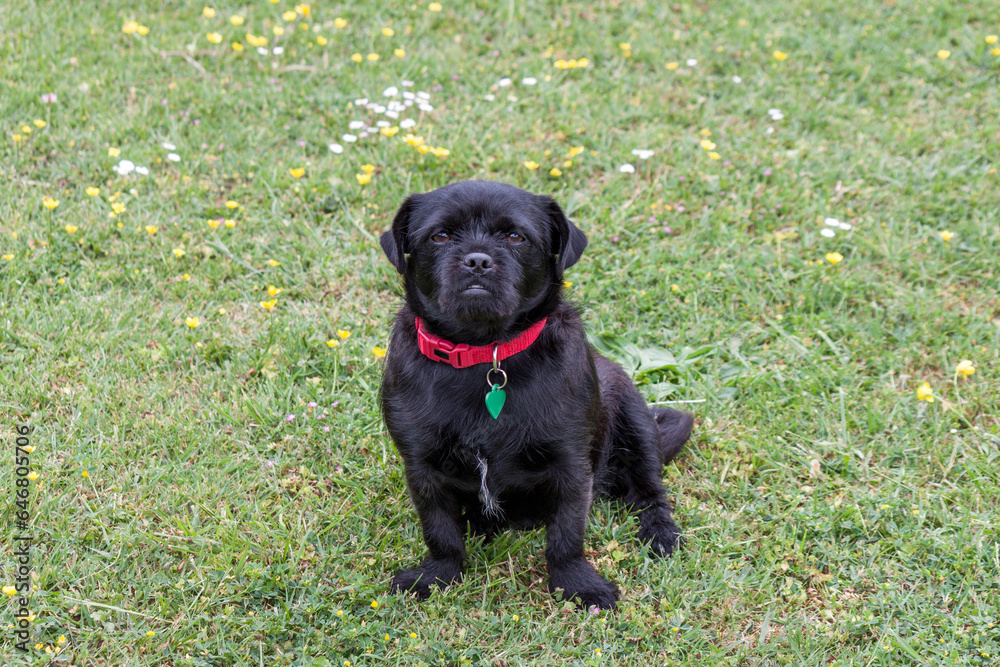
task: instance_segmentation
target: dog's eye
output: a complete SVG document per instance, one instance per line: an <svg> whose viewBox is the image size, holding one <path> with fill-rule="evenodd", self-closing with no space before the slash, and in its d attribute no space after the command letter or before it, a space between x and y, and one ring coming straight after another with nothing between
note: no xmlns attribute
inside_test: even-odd
<svg viewBox="0 0 1000 667"><path fill-rule="evenodd" d="M446 233L442 232L434 233L431 238L433 242L438 244L443 243L450 240L450 236Z"/></svg>
<svg viewBox="0 0 1000 667"><path fill-rule="evenodd" d="M524 237L521 234L513 232L507 235L508 242L515 244L519 244L525 241Z"/></svg>

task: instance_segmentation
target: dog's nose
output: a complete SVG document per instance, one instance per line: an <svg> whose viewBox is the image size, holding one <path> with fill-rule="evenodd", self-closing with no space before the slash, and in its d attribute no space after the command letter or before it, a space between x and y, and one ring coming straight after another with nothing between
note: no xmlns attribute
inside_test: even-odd
<svg viewBox="0 0 1000 667"><path fill-rule="evenodd" d="M471 272L478 275L491 271L493 267L493 261L492 257L484 253L469 253L463 259L463 265Z"/></svg>

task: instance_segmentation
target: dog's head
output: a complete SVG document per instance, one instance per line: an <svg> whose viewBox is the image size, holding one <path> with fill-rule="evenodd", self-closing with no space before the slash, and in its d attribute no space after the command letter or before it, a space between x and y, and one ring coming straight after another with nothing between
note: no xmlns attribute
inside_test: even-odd
<svg viewBox="0 0 1000 667"><path fill-rule="evenodd" d="M568 220L559 206L551 197L532 194L513 186L489 181L465 181L408 197L397 212L392 229L381 235L381 245L389 259L405 278L407 302L416 313L433 325L435 332L458 343L484 344L508 335L549 314L558 303L564 270L578 261L587 243L586 235Z"/></svg>

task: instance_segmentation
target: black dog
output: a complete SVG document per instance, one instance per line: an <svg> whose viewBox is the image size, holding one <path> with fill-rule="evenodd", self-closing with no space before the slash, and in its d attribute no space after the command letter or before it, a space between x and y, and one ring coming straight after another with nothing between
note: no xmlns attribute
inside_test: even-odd
<svg viewBox="0 0 1000 667"><path fill-rule="evenodd" d="M649 409L624 370L589 347L578 311L562 299L563 271L579 259L588 241L552 199L496 182L466 181L407 198L380 243L405 280L406 303L397 315L380 393L385 422L404 463L408 489L420 520L429 554L418 568L399 572L392 580L391 589L428 597L431 584L443 586L462 579L465 526L488 539L505 527L547 526L546 556L552 592L559 589L584 607L614 608L618 591L584 558L584 531L592 498L599 494L620 497L639 515L639 538L657 555L670 555L680 536L660 479L662 466L677 454L691 432L693 417L673 410Z"/></svg>

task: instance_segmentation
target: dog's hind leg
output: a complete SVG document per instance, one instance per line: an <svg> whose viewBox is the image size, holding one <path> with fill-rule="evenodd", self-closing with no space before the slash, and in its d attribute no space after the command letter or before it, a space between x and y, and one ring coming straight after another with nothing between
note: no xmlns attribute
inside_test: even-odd
<svg viewBox="0 0 1000 667"><path fill-rule="evenodd" d="M672 517L672 509L661 481L663 463L675 456L689 435L693 421L689 415L672 411L662 411L659 415L650 411L639 393L634 390L620 397L620 403L612 417L610 437L612 450L611 461L616 467L615 476L619 481L618 490L623 500L638 516L640 527L637 540L648 544L653 553L660 556L670 555L681 543L680 531Z"/></svg>

